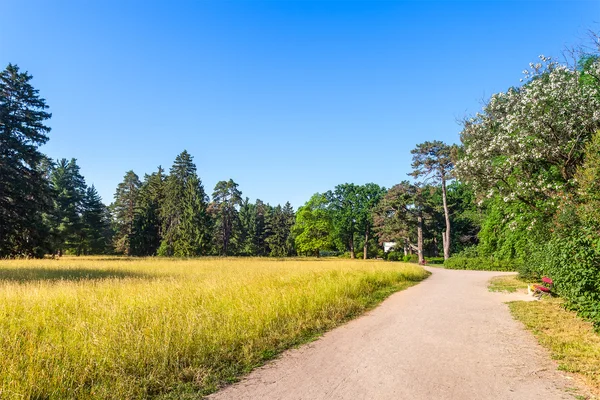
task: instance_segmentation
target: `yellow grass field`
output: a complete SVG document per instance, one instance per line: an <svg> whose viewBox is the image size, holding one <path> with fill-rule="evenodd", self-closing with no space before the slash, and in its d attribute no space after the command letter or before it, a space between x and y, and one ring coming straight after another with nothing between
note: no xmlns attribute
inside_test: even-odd
<svg viewBox="0 0 600 400"><path fill-rule="evenodd" d="M72 258L57 260L0 260L0 399L81 399L198 398L255 367L287 348L306 341L375 305L392 292L406 288L425 278L429 274L417 265L387 262L329 259L325 260L225 259L202 259L180 260L155 258L139 259L96 257Z"/></svg>

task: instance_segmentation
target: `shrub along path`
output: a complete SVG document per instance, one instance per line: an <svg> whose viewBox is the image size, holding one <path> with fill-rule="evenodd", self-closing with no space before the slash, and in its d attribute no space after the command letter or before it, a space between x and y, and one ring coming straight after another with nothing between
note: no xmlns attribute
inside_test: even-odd
<svg viewBox="0 0 600 400"><path fill-rule="evenodd" d="M586 391L570 377L557 370L557 365L537 343L533 336L512 318L504 301L523 299L524 295L491 293L487 288L489 278L508 273L448 270L431 268L432 276L418 285L393 295L372 312L326 334L319 340L286 353L279 359L255 371L241 381L209 397L214 400L221 399L525 399L533 398L560 399L586 398Z"/></svg>

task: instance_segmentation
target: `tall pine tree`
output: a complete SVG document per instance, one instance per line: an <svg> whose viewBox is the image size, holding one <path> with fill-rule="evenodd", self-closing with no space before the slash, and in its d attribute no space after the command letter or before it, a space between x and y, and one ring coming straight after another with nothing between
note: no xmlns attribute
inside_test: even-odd
<svg viewBox="0 0 600 400"><path fill-rule="evenodd" d="M46 159L37 147L48 141L49 127L44 124L52 115L45 111L48 107L43 98L39 97L39 93L30 83L32 76L26 72L21 73L18 66L10 64L0 74L0 257L13 256L42 256L45 250L46 234L42 220L42 213L51 210L49 185L45 179L42 164Z"/></svg>
<svg viewBox="0 0 600 400"><path fill-rule="evenodd" d="M269 225L268 229L270 234L267 239L270 249L270 255L277 257L292 256L294 251L293 241L291 237L291 230L294 223L295 216L292 208L288 201L283 208L279 205L273 208L272 214L269 220Z"/></svg>
<svg viewBox="0 0 600 400"><path fill-rule="evenodd" d="M163 168L159 166L158 171L149 175L145 175L145 179L140 190L134 220L134 231L132 239L132 254L140 256L149 256L156 255L161 243L162 222L161 213L161 207L164 197L165 176Z"/></svg>
<svg viewBox="0 0 600 400"><path fill-rule="evenodd" d="M113 217L114 229L115 233L114 238L114 246L116 252L128 255L132 255L132 244L133 238L135 213L137 205L141 183L138 176L132 171L128 171L124 177L124 180L117 187L114 197L114 201L111 207Z"/></svg>
<svg viewBox="0 0 600 400"><path fill-rule="evenodd" d="M232 243L236 233L239 233L239 217L237 207L242 203L241 192L238 188L238 184L231 179L228 181L219 181L216 185L213 194L212 210L215 220L215 243L217 250L220 255L231 255L233 251Z"/></svg>
<svg viewBox="0 0 600 400"><path fill-rule="evenodd" d="M165 183L164 200L161 212L163 224L162 231L163 237L159 251L159 255L170 256L195 256L208 254L210 246L210 222L207 210L208 199L200 179L197 175L196 168L191 155L185 150L177 156Z"/></svg>
<svg viewBox="0 0 600 400"><path fill-rule="evenodd" d="M105 254L109 252L111 247L110 242L110 220L107 208L103 203L100 196L93 185L87 188L83 201L83 213L82 215L84 239L82 248L85 254Z"/></svg>
<svg viewBox="0 0 600 400"><path fill-rule="evenodd" d="M84 236L84 226L82 218L84 206L84 199L87 187L75 159L62 159L57 161L56 165L51 169L50 176L51 185L54 195L54 209L50 216L54 250L61 254L66 251L78 255L82 253L85 239Z"/></svg>

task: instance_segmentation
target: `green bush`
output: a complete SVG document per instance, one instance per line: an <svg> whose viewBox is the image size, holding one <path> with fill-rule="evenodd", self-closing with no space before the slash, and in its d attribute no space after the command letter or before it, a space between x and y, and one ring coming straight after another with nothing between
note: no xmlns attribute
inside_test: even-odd
<svg viewBox="0 0 600 400"><path fill-rule="evenodd" d="M448 259L444 262L445 268L449 269L472 270L497 271L517 271L517 264L512 261L489 259L491 258L479 257L470 258L468 257L455 256Z"/></svg>
<svg viewBox="0 0 600 400"><path fill-rule="evenodd" d="M436 265L440 265L445 263L443 262L445 261L443 257L426 257L426 264Z"/></svg>
<svg viewBox="0 0 600 400"><path fill-rule="evenodd" d="M387 260L390 261L398 261L402 259L402 253L400 253L396 251L391 251L387 253Z"/></svg>
<svg viewBox="0 0 600 400"><path fill-rule="evenodd" d="M539 274L550 277L554 282L554 291L560 296L567 300L569 308L575 310L582 316L594 322L596 328L600 330L600 238L593 232L586 233L582 231L571 233L570 237L556 237L549 241L534 256L533 263Z"/></svg>
<svg viewBox="0 0 600 400"><path fill-rule="evenodd" d="M407 262L414 263L418 263L418 255L414 254L408 254L402 256L402 261Z"/></svg>

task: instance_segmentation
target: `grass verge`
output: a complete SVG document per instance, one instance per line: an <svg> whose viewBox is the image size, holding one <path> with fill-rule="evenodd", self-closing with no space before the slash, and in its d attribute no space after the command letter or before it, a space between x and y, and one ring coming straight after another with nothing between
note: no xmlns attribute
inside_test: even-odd
<svg viewBox="0 0 600 400"><path fill-rule="evenodd" d="M200 259L192 260L146 259L65 258L61 260L0 261L0 399L104 399L197 398L240 376L286 349L307 341L374 306L390 294L416 284L429 274L417 265L351 260Z"/></svg>
<svg viewBox="0 0 600 400"><path fill-rule="evenodd" d="M510 275L508 276L501 276L495 277L491 279L488 287L489 291L494 292L505 292L512 293L516 292L520 290L527 290L527 282L520 280L517 275Z"/></svg>
<svg viewBox="0 0 600 400"><path fill-rule="evenodd" d="M600 335L594 331L592 324L581 319L573 312L566 310L562 299L552 298L545 298L540 301L526 302L512 302L508 304L513 316L524 324L537 338L540 344L550 350L552 358L558 361L560 370L571 372L582 378L597 396L600 396Z"/></svg>

